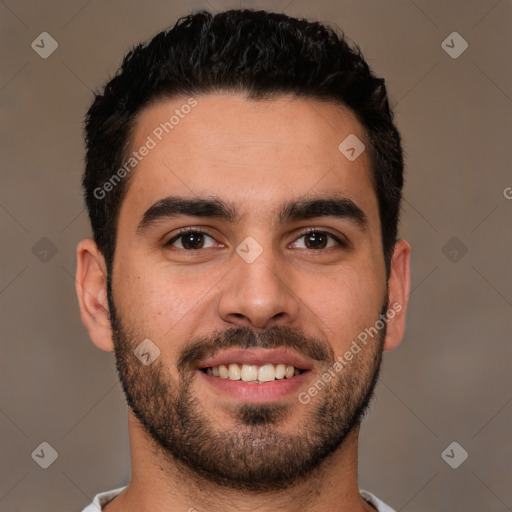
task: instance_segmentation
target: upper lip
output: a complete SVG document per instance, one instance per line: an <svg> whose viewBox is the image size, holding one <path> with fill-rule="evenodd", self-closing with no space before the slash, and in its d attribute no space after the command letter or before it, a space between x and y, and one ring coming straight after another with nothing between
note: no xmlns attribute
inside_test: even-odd
<svg viewBox="0 0 512 512"><path fill-rule="evenodd" d="M268 363L276 365L282 363L282 364L291 365L300 370L309 370L313 367L311 361L295 352L283 349L266 349L261 348L257 349L244 349L232 350L220 352L214 356L203 360L199 364L199 368L205 368L223 365L227 366L232 363L244 364L261 366Z"/></svg>

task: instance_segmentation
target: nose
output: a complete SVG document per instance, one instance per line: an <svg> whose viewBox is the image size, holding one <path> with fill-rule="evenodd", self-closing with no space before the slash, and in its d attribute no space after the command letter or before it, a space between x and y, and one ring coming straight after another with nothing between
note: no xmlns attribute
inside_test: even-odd
<svg viewBox="0 0 512 512"><path fill-rule="evenodd" d="M249 263L241 257L234 255L234 266L222 281L221 297L218 304L219 314L222 320L233 325L251 327L255 329L264 329L276 325L291 325L297 320L299 308L299 301L291 288L291 283L287 282L284 262L278 264L271 250L266 249L255 261Z"/></svg>

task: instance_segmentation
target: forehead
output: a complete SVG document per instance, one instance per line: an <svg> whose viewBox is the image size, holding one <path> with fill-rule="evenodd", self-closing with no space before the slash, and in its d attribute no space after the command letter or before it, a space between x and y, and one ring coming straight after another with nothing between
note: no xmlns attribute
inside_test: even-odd
<svg viewBox="0 0 512 512"><path fill-rule="evenodd" d="M248 100L238 94L212 94L161 100L141 110L135 121L130 150L139 152L139 159L131 174L127 193L121 209L139 212L139 216L154 203L168 195L224 197L239 205L240 210L260 216L291 197L336 192L343 193L369 210L369 217L376 212L376 198L373 188L367 138L364 129L352 111L340 105L317 100L285 96L274 99ZM347 144L340 146L346 140L367 147L354 161L347 158ZM139 151L146 146L149 150Z"/></svg>

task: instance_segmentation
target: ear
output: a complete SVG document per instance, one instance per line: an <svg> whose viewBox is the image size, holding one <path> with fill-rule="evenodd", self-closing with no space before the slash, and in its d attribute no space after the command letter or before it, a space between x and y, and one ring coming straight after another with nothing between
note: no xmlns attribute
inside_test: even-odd
<svg viewBox="0 0 512 512"><path fill-rule="evenodd" d="M110 352L114 350L107 297L106 282L106 264L102 253L92 239L84 239L79 242L77 249L76 289L81 313L81 318L94 344L102 350Z"/></svg>
<svg viewBox="0 0 512 512"><path fill-rule="evenodd" d="M395 245L391 263L390 274L388 282L389 297L387 330L384 345L384 350L391 350L396 348L401 342L404 336L405 330L407 305L408 305L410 286L410 262L411 246L404 240L398 240ZM389 314L393 311L395 313L393 317Z"/></svg>

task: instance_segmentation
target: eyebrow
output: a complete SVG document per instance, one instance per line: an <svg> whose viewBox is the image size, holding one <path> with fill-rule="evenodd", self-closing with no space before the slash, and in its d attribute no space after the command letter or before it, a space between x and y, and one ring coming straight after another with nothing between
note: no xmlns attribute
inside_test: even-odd
<svg viewBox="0 0 512 512"><path fill-rule="evenodd" d="M214 197L199 197L191 198L179 196L169 196L159 200L146 210L136 229L136 234L141 235L155 225L163 221L180 216L186 216L221 220L231 223L239 222L241 216L233 203ZM365 212L349 198L342 196L328 196L330 197L300 198L288 201L282 205L276 217L277 224L285 224L291 222L321 217L332 217L349 220L365 231L368 227L368 220Z"/></svg>

